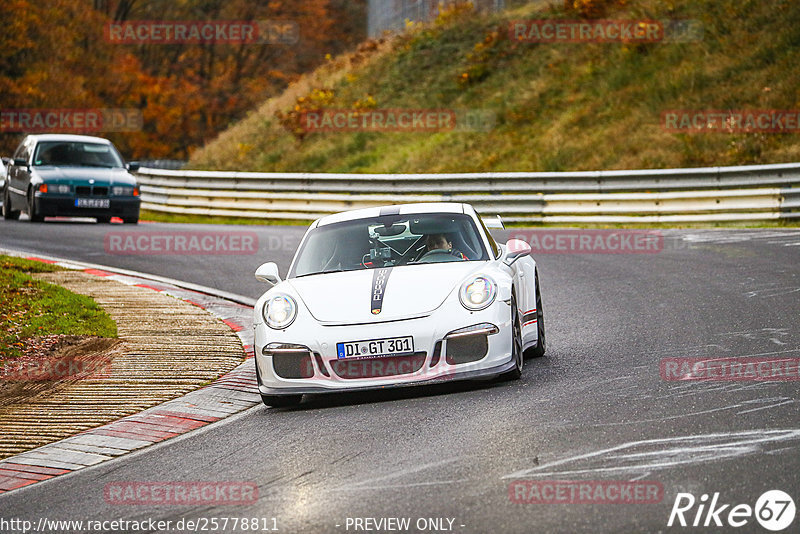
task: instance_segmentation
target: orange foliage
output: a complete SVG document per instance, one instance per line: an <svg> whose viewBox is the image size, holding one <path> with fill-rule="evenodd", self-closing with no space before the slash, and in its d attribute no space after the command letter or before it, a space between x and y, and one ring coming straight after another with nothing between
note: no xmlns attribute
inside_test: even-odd
<svg viewBox="0 0 800 534"><path fill-rule="evenodd" d="M564 6L567 11L575 12L582 17L591 19L598 18L605 16L608 10L613 7L621 7L627 4L627 0L564 0Z"/></svg>
<svg viewBox="0 0 800 534"><path fill-rule="evenodd" d="M326 53L338 53L362 39L365 25L365 0L272 0L268 2L187 0L181 2L120 0L5 0L3 11L4 28L0 33L0 109L88 109L119 108L139 110L144 120L141 131L97 134L112 139L128 159L173 158L186 160L192 150L204 144L269 96L277 93L300 74L322 64ZM128 20L293 21L299 29L299 42L292 44L118 44L109 42L103 32L106 22ZM0 154L9 156L24 133L0 133Z"/></svg>

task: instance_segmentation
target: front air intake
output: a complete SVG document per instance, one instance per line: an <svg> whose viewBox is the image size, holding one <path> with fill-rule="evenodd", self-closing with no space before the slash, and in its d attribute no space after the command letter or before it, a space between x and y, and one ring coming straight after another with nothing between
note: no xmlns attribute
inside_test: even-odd
<svg viewBox="0 0 800 534"><path fill-rule="evenodd" d="M499 330L495 325L488 323L482 323L454 331L449 334L445 337L446 349L446 353L445 358L447 363L451 365L456 365L474 362L482 359L488 354L488 336L498 334Z"/></svg>
<svg viewBox="0 0 800 534"><path fill-rule="evenodd" d="M264 356L271 356L273 368L276 375L285 379L304 379L314 377L314 367L312 361L312 351L307 347L297 345L276 344L267 346L263 350Z"/></svg>

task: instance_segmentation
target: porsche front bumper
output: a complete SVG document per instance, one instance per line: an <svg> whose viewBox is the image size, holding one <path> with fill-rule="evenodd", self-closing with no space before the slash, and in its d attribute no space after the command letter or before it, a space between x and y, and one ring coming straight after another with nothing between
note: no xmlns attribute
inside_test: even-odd
<svg viewBox="0 0 800 534"><path fill-rule="evenodd" d="M436 383L445 381L484 378L499 375L513 368L511 340L510 307L509 302L497 301L484 310L469 313L456 303L445 305L427 317L357 325L323 325L309 317L300 318L286 330L275 331L258 321L255 327L255 357L260 394L266 395L291 395L376 389ZM361 340L390 338L413 335L415 353L402 356L354 359L338 357L336 343ZM462 332L472 326L474 332Z"/></svg>

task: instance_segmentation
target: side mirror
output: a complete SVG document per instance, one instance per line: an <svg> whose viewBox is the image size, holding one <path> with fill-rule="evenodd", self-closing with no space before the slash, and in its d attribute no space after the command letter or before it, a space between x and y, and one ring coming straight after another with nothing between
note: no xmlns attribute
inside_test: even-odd
<svg viewBox="0 0 800 534"><path fill-rule="evenodd" d="M13 158L13 163L15 166L26 167L28 166L28 161L22 158Z"/></svg>
<svg viewBox="0 0 800 534"><path fill-rule="evenodd" d="M132 161L127 164L128 171L135 172L140 169L140 163L136 161Z"/></svg>
<svg viewBox="0 0 800 534"><path fill-rule="evenodd" d="M11 159L8 157L3 157L1 158L4 165L8 165L11 163Z"/></svg>
<svg viewBox="0 0 800 534"><path fill-rule="evenodd" d="M272 262L268 262L261 265L255 272L255 278L259 281L271 284L272 285L276 285L281 282L281 281L276 263Z"/></svg>
<svg viewBox="0 0 800 534"><path fill-rule="evenodd" d="M516 239L511 239L506 244L505 256L503 261L506 265L510 266L521 257L530 255L531 251L530 245L524 241Z"/></svg>

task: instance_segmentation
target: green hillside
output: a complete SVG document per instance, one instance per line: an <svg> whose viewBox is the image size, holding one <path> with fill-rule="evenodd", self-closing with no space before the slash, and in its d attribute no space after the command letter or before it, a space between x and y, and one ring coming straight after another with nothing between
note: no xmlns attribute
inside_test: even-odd
<svg viewBox="0 0 800 534"><path fill-rule="evenodd" d="M190 168L267 171L320 172L424 172L547 171L679 167L769 163L800 161L800 133L669 133L662 126L662 112L670 110L800 110L800 3L795 0L617 0L603 15L603 19L636 20L693 19L702 24L702 39L689 42L617 43L529 43L512 41L508 35L509 21L524 19L575 19L580 15L536 2L488 17L465 11L449 12L430 25L410 28L407 34L382 42L367 42L353 55L331 59L326 66L309 75L193 155ZM291 131L298 123L291 111L317 108L360 109L399 108L477 110L494 115L494 124L486 131L394 132L315 132L303 136Z"/></svg>

